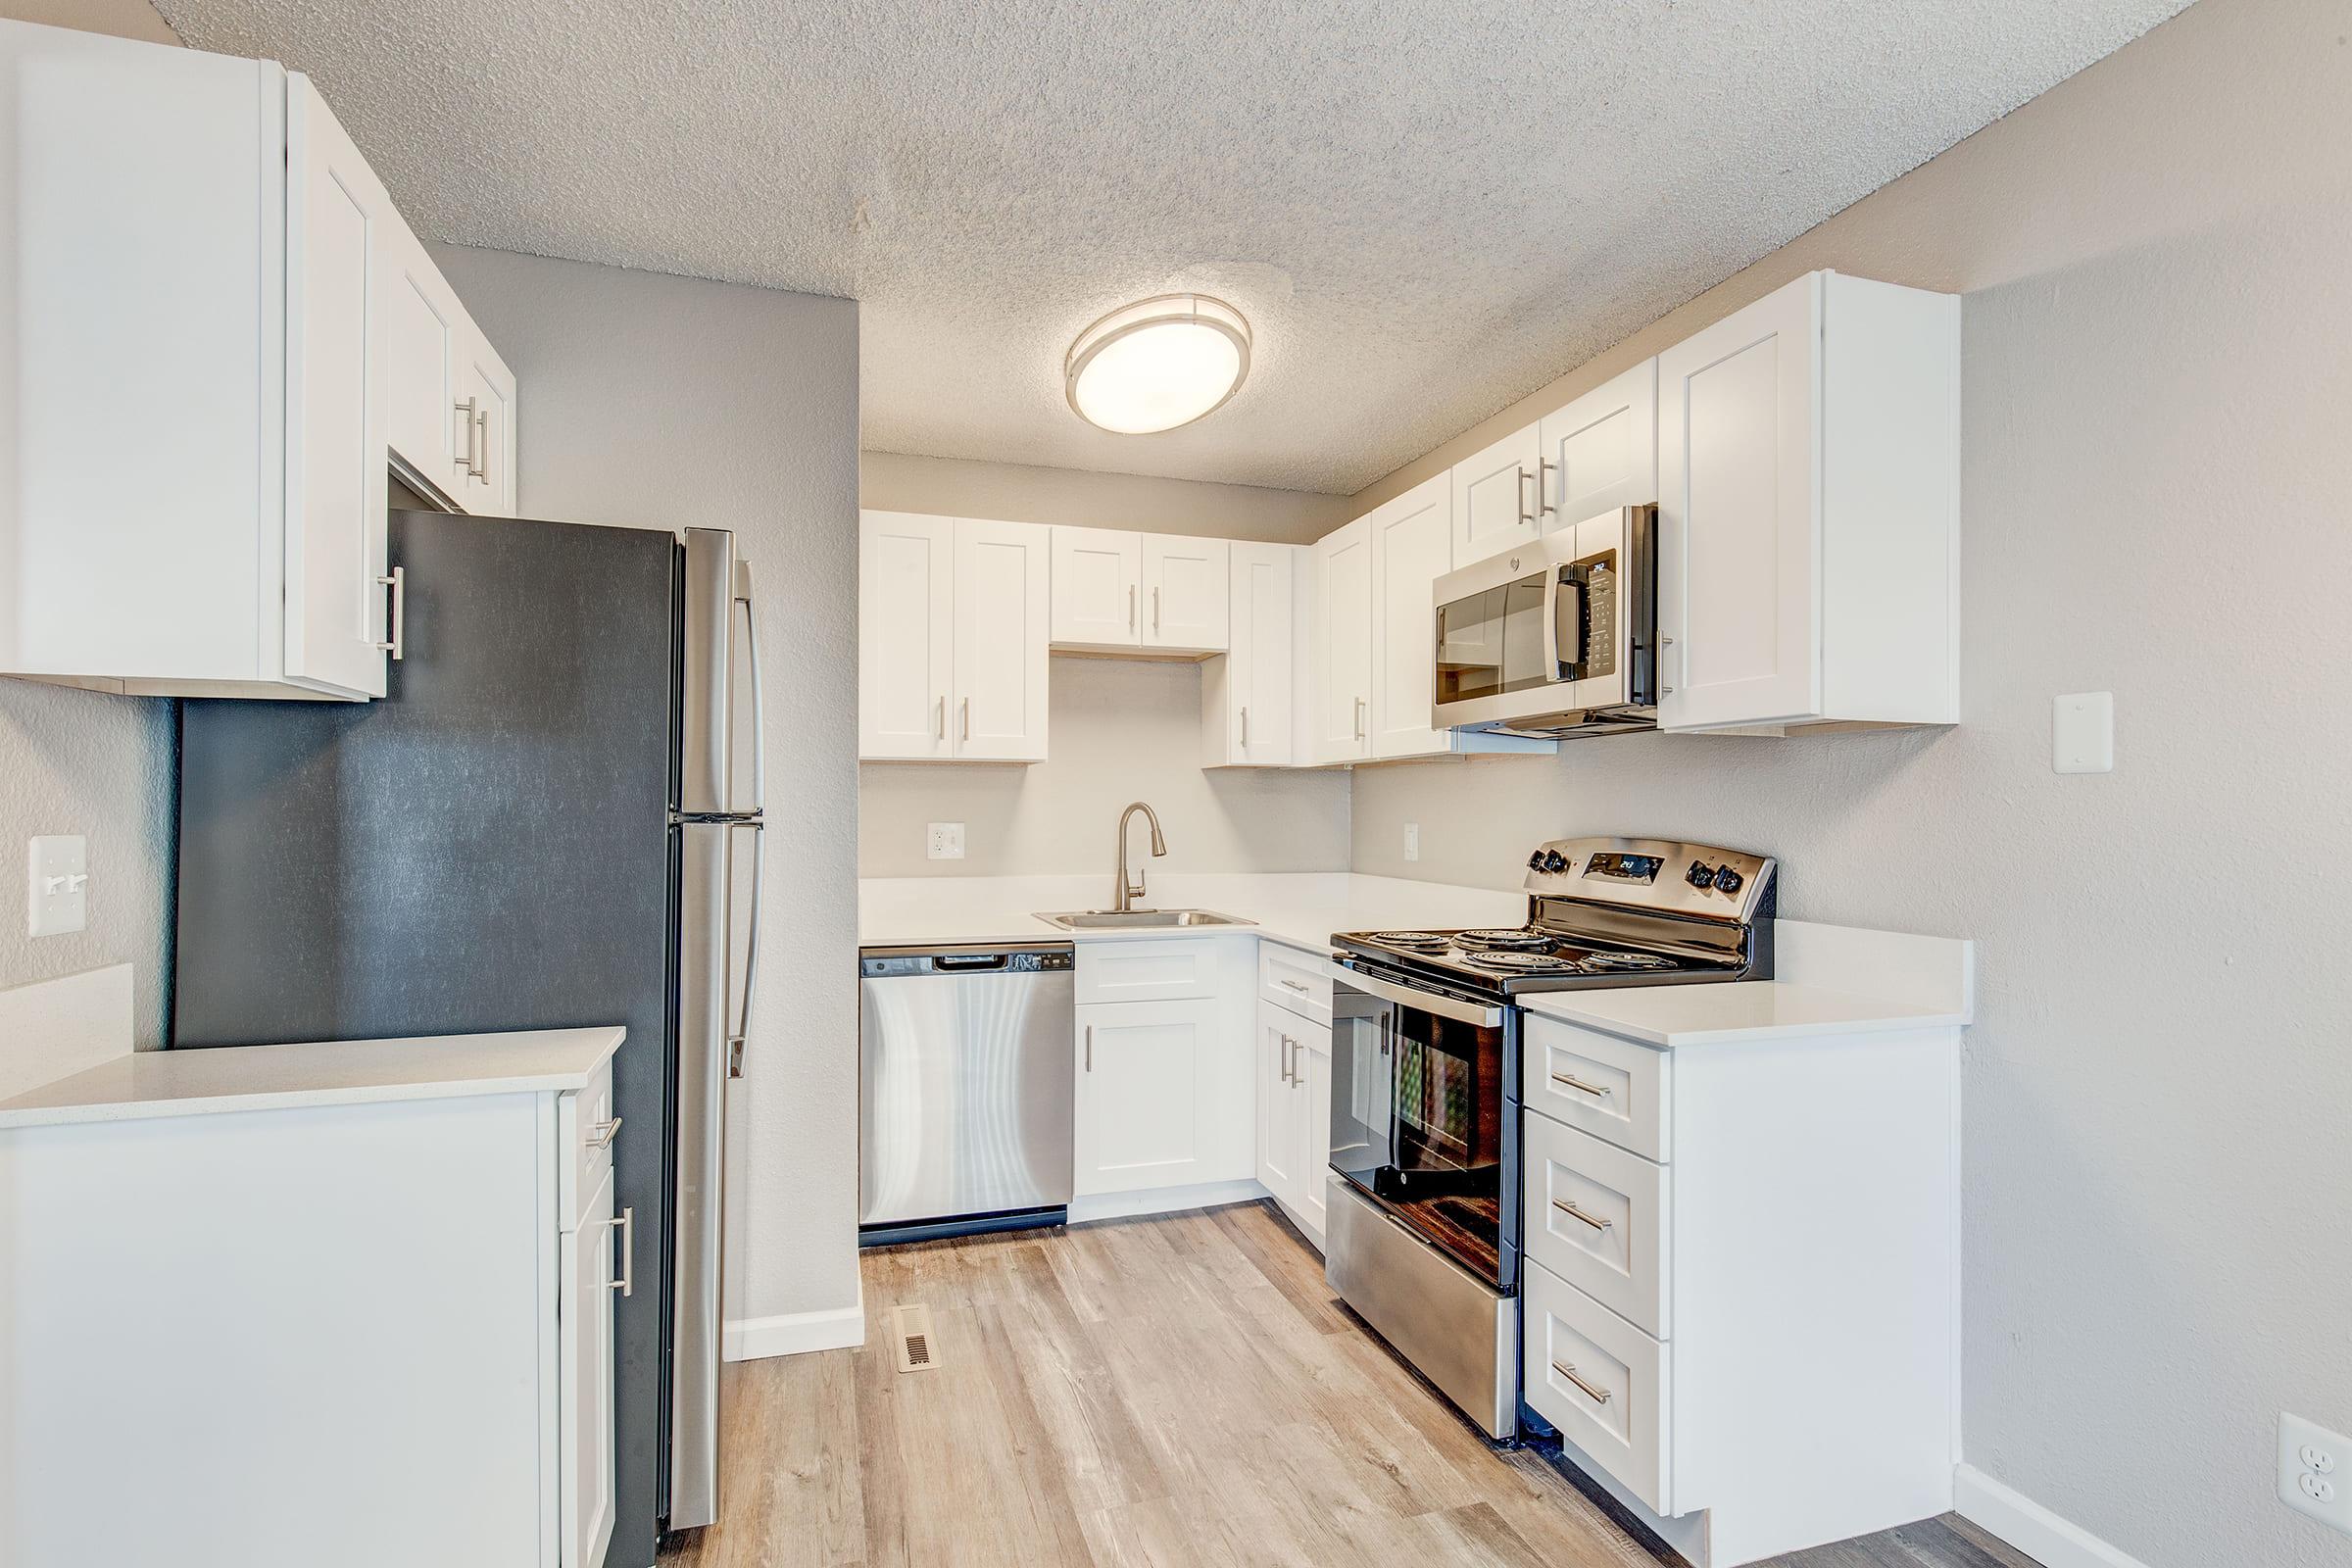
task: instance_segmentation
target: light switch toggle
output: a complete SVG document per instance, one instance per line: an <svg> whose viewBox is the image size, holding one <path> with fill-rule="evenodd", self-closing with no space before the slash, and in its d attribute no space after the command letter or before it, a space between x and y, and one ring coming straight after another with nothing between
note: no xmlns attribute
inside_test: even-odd
<svg viewBox="0 0 2352 1568"><path fill-rule="evenodd" d="M89 877L86 871L86 839L78 835L43 835L29 840L28 931L33 938L84 930Z"/></svg>

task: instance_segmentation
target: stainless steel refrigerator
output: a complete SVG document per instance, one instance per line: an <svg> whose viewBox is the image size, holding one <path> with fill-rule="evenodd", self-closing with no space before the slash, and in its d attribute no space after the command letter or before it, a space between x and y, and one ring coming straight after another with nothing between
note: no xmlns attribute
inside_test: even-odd
<svg viewBox="0 0 2352 1568"><path fill-rule="evenodd" d="M362 705L200 700L181 704L172 1046L181 1048L623 1023L628 1035L614 1061L617 1192L668 1286L616 1303L617 1511L609 1564L650 1566L660 1531L712 1522L717 1506L720 1202L725 1094L752 1007L760 887L758 661L750 574L727 532L646 530L399 512L390 518L390 554L406 595L385 699Z"/></svg>

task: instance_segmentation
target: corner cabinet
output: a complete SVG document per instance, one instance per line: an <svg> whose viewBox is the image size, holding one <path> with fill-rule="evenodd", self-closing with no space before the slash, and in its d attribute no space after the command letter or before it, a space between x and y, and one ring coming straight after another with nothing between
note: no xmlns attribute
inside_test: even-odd
<svg viewBox="0 0 2352 1568"><path fill-rule="evenodd" d="M1826 272L1810 273L1662 353L1658 361L1660 726L1667 729L1949 724L1958 720L1959 298Z"/></svg>
<svg viewBox="0 0 2352 1568"><path fill-rule="evenodd" d="M1051 528L1024 523L868 511L860 516L859 588L859 758L868 760L1039 761L1047 756L1049 600Z"/></svg>
<svg viewBox="0 0 2352 1568"><path fill-rule="evenodd" d="M0 111L15 127L15 154L0 180L0 574L17 586L0 600L0 673L129 694L362 700L382 695L398 615L386 567L387 470L404 442L439 450L445 427L411 407L429 376L463 377L468 359L500 391L506 460L460 508L512 511L514 379L446 293L424 308L400 293L432 270L380 184L308 78L276 65L23 23L0 22ZM396 321L418 326L417 348L397 350ZM461 340L432 346L429 336L462 328Z"/></svg>

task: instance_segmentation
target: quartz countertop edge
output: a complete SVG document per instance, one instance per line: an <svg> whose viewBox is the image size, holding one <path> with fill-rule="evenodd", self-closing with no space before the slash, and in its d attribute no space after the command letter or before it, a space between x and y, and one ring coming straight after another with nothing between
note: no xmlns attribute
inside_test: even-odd
<svg viewBox="0 0 2352 1568"><path fill-rule="evenodd" d="M619 1025L569 1029L146 1052L125 1054L0 1102L0 1130L248 1111L583 1090L622 1042L625 1032Z"/></svg>
<svg viewBox="0 0 2352 1568"><path fill-rule="evenodd" d="M1633 987L1541 993L1520 998L1529 1012L1649 1045L1675 1048L1849 1034L1963 1026L1971 1021L1967 1012L1815 986L1773 981L1751 981L1726 984Z"/></svg>

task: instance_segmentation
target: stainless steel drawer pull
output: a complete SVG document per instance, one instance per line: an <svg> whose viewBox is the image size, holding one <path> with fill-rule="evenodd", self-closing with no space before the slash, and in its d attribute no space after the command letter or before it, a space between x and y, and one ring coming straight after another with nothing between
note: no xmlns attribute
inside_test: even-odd
<svg viewBox="0 0 2352 1568"><path fill-rule="evenodd" d="M624 1297L633 1296L633 1208L623 1207L616 1224L620 1239L621 1256L619 1276L610 1282L611 1288L616 1290Z"/></svg>
<svg viewBox="0 0 2352 1568"><path fill-rule="evenodd" d="M1554 1199L1551 1205L1596 1231L1605 1231L1611 1228L1612 1221L1586 1211L1570 1200Z"/></svg>
<svg viewBox="0 0 2352 1568"><path fill-rule="evenodd" d="M1279 983L1286 988L1301 994L1307 993L1309 988L1305 984L1286 978L1282 978Z"/></svg>
<svg viewBox="0 0 2352 1568"><path fill-rule="evenodd" d="M1570 1074L1555 1071L1550 1074L1552 1081L1595 1098L1607 1098L1612 1092L1605 1087L1592 1084Z"/></svg>
<svg viewBox="0 0 2352 1568"><path fill-rule="evenodd" d="M616 1116L593 1124L587 1141L587 1147L599 1149L608 1148L612 1145L622 1123L622 1117Z"/></svg>
<svg viewBox="0 0 2352 1568"><path fill-rule="evenodd" d="M1552 1361L1551 1366L1553 1371L1565 1378L1597 1403L1605 1404L1611 1397L1611 1391L1599 1388L1578 1374L1574 1367Z"/></svg>

